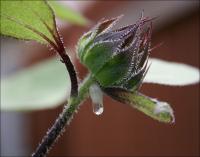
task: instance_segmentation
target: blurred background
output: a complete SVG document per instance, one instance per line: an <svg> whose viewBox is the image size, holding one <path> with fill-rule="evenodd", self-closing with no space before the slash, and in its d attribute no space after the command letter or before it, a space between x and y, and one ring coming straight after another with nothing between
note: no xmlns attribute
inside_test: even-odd
<svg viewBox="0 0 200 157"><path fill-rule="evenodd" d="M182 87L173 87L150 84L143 84L141 91L147 95L153 97L169 102L175 111L176 123L171 125L157 122L148 117L127 105L119 103L106 96L104 100L105 112L100 116L96 116L92 111L91 101L87 100L81 107L78 113L74 117L72 122L50 153L49 156L191 156L199 156L199 131L199 84ZM199 1L97 1L62 1L62 5L67 5L84 15L92 22L87 26L79 26L71 24L58 20L59 30L63 38L66 47L72 50L70 54L77 69L79 78L82 79L87 73L87 69L81 65L75 57L75 46L79 37L99 20L104 17L107 18L114 17L123 14L124 16L118 26L127 25L136 22L143 9L145 16L154 17L159 17L153 24L153 30L152 45L154 46L164 41L163 46L156 48L150 56L166 60L185 63L199 68L200 41L199 38ZM1 111L1 156L29 156L33 151L41 140L43 136L51 126L58 115L62 111L62 106L52 109L30 112L11 112ZM1 37L1 78L5 77L19 70L51 57L55 55L44 46L33 42L23 42L12 39Z"/></svg>

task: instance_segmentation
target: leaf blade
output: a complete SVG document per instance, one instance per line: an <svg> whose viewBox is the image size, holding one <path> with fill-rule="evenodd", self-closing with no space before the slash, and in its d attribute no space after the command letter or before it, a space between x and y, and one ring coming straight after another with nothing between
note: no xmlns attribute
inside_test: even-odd
<svg viewBox="0 0 200 157"><path fill-rule="evenodd" d="M200 80L200 70L192 66L181 63L171 62L153 58L151 58L150 57L149 62L152 63L147 74L144 79L144 83L151 83L167 85L176 86L181 86L193 84L198 83Z"/></svg>
<svg viewBox="0 0 200 157"><path fill-rule="evenodd" d="M33 29L41 33L45 36L55 44L56 44L56 42L54 38L52 33L50 32L49 31L42 20L43 19L48 25L51 29L55 31L56 28L53 13L51 9L46 3L45 1L34 1L34 5L31 1L25 1L21 0L23 1L1 1L1 33L2 35L11 36L19 39L30 40L34 40L44 44L50 44L43 37L33 31Z"/></svg>
<svg viewBox="0 0 200 157"><path fill-rule="evenodd" d="M43 109L56 107L66 101L70 93L70 85L71 87L69 76L66 72L65 66L58 61L54 58L35 65L20 72L8 78L1 81L1 110L12 111L27 111Z"/></svg>
<svg viewBox="0 0 200 157"><path fill-rule="evenodd" d="M66 67L70 74L71 81L73 82L71 88L71 95L76 96L78 92L78 83L76 73L73 65L68 55L67 54L62 41L56 27L55 18L53 11L45 0L39 1L29 1L23 0L3 1L1 0L1 34L14 37L19 39L30 40L34 40L44 44L46 44L53 48L60 56L62 58L63 62L66 66Z"/></svg>

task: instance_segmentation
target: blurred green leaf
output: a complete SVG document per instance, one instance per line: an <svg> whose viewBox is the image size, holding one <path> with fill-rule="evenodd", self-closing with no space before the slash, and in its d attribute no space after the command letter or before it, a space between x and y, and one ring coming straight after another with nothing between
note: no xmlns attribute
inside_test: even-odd
<svg viewBox="0 0 200 157"><path fill-rule="evenodd" d="M41 43L46 44L50 44L49 40L55 44L56 44L56 42L53 36L55 32L56 28L53 11L45 1L29 1L17 0L7 1L1 0L1 29L1 35L4 35L14 37L20 39L31 40L35 40Z"/></svg>
<svg viewBox="0 0 200 157"><path fill-rule="evenodd" d="M42 109L55 107L66 101L70 93L70 80L68 74L66 74L66 67L62 64L56 59L51 59L35 65L13 75L7 78L8 79L1 80L1 110L13 110L24 111Z"/></svg>
<svg viewBox="0 0 200 157"><path fill-rule="evenodd" d="M147 83L151 83L167 85L176 86L181 86L193 84L198 83L200 80L200 70L197 68L186 64L162 60L154 58L150 58L149 61L151 64L151 65L146 76L145 75L144 82Z"/></svg>
<svg viewBox="0 0 200 157"><path fill-rule="evenodd" d="M77 12L73 10L69 7L68 6L64 6L58 2L54 1L48 1L48 2L54 11L56 15L57 16L61 19L63 20L67 20L68 22L80 25L84 25L88 24L89 21L83 16Z"/></svg>

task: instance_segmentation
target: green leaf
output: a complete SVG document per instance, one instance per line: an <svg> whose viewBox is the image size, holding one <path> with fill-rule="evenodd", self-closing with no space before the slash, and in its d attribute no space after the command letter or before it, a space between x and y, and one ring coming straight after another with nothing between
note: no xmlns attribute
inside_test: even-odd
<svg viewBox="0 0 200 157"><path fill-rule="evenodd" d="M52 9L49 6L45 1L31 1L17 0L7 1L1 0L1 31L1 35L4 35L26 40L34 40L41 43L46 44L53 46L53 44L56 44L55 38L53 37L56 33L56 28L54 16Z"/></svg>
<svg viewBox="0 0 200 157"><path fill-rule="evenodd" d="M89 21L83 16L77 12L73 10L69 7L68 6L64 6L58 2L56 1L48 1L48 2L55 12L56 16L57 16L61 19L63 20L67 20L68 22L80 25L87 25Z"/></svg>
<svg viewBox="0 0 200 157"><path fill-rule="evenodd" d="M123 103L128 104L142 112L148 116L152 118L161 122L170 123L171 123L175 122L175 118L172 109L168 103L159 101L146 96L141 94L137 92L130 92L120 88L105 88L104 91L106 93L109 95L114 99Z"/></svg>
<svg viewBox="0 0 200 157"><path fill-rule="evenodd" d="M176 86L181 86L194 84L199 82L200 80L200 70L197 68L186 64L166 61L154 58L150 58L149 61L151 64L151 65L147 74L143 81L146 83L151 83L167 85Z"/></svg>
<svg viewBox="0 0 200 157"><path fill-rule="evenodd" d="M43 109L56 107L66 101L70 93L70 80L68 74L66 74L66 67L62 64L56 59L51 59L35 65L7 78L8 79L1 80L1 110L11 110L25 111Z"/></svg>
<svg viewBox="0 0 200 157"><path fill-rule="evenodd" d="M58 52L70 73L70 77L73 82L72 87L71 85L72 91L71 95L76 95L78 90L77 79L73 64L72 64L70 59L68 55L66 54L64 46L56 28L55 19L53 11L50 7L45 0L37 1L18 0L6 1L1 0L1 34L4 35L26 40L35 40L41 43L46 44L47 44L57 52Z"/></svg>

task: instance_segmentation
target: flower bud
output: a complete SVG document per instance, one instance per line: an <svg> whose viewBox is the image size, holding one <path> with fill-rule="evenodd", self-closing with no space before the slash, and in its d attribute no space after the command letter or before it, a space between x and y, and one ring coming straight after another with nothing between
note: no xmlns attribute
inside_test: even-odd
<svg viewBox="0 0 200 157"><path fill-rule="evenodd" d="M151 23L148 23L152 20L147 18L141 19L134 24L123 27L115 30L110 30L114 25L120 18L119 17L108 20L105 20L100 22L93 28L87 33L82 36L78 43L77 50L80 61L88 68L92 75L100 85L100 86L104 88L109 87L118 87L123 88L129 90L136 90L139 86L145 74L147 67L147 63L149 52L150 43L151 35Z"/></svg>

